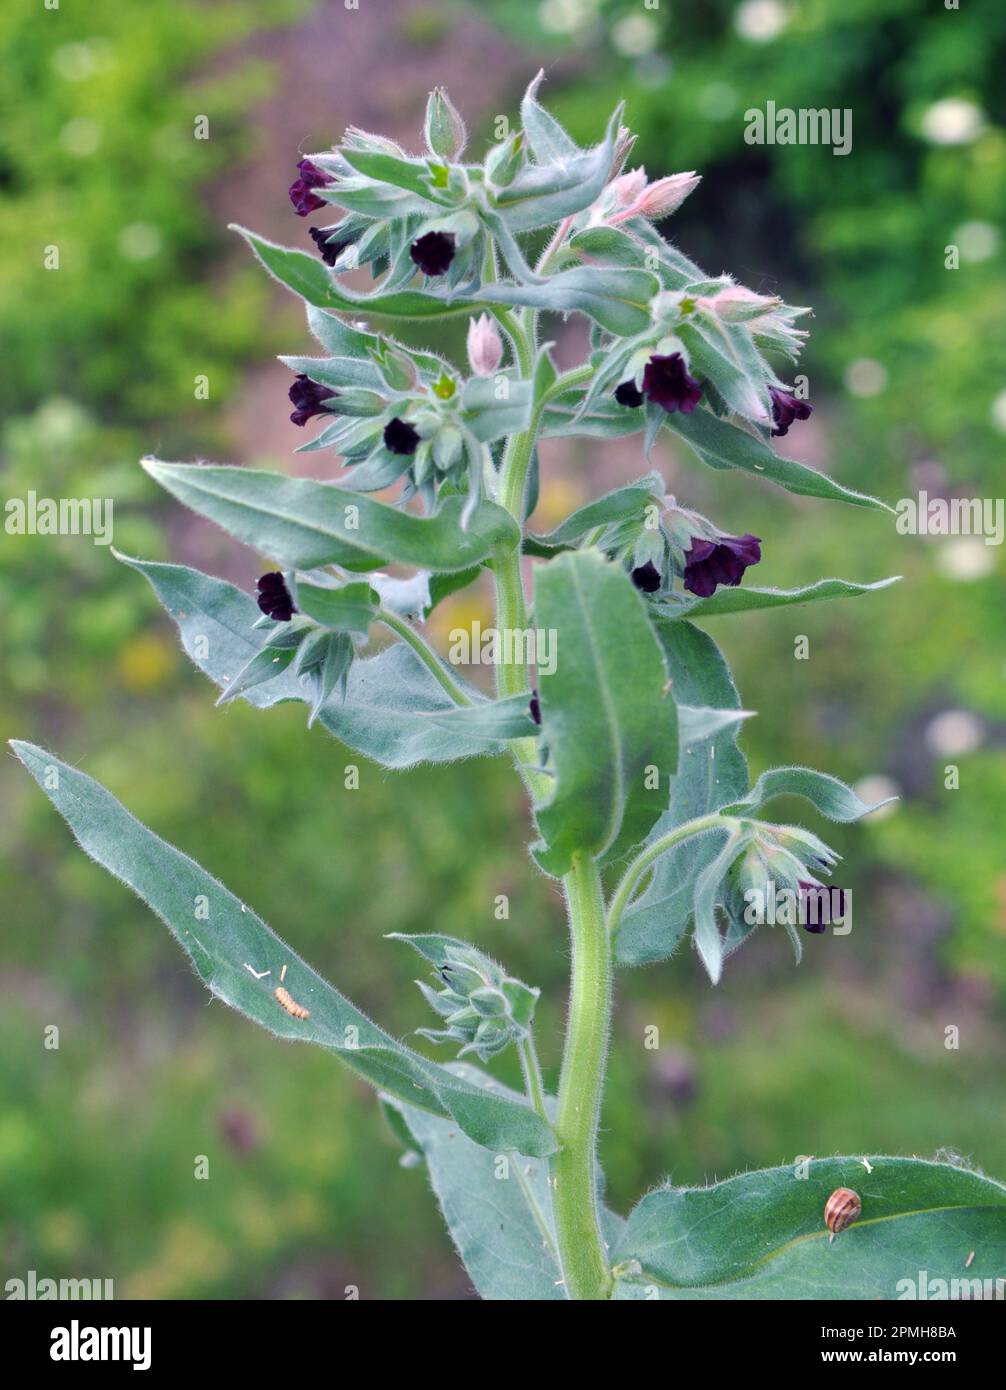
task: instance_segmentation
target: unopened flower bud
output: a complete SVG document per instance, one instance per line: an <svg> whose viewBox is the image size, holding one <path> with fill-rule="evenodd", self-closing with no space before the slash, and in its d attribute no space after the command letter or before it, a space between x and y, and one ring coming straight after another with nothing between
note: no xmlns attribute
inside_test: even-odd
<svg viewBox="0 0 1006 1390"><path fill-rule="evenodd" d="M623 208L633 205L646 187L647 179L645 168L641 167L626 174L622 174L608 185L607 192L614 200L616 207Z"/></svg>
<svg viewBox="0 0 1006 1390"><path fill-rule="evenodd" d="M646 187L636 205L636 213L652 220L656 220L667 215L676 210L699 184L702 178L691 171L661 178Z"/></svg>
<svg viewBox="0 0 1006 1390"><path fill-rule="evenodd" d="M755 294L754 290L745 289L743 285L729 285L710 297L701 301L703 308L711 309L724 323L744 323L778 308L782 301L776 294Z"/></svg>
<svg viewBox="0 0 1006 1390"><path fill-rule="evenodd" d="M429 95L426 111L425 136L429 150L433 154L447 160L456 160L463 151L467 142L467 132L463 119L451 102L444 87L437 87Z"/></svg>
<svg viewBox="0 0 1006 1390"><path fill-rule="evenodd" d="M483 313L480 317L469 321L467 340L467 351L472 372L477 376L492 376L498 368L502 359L503 349L502 339L494 322L487 313Z"/></svg>

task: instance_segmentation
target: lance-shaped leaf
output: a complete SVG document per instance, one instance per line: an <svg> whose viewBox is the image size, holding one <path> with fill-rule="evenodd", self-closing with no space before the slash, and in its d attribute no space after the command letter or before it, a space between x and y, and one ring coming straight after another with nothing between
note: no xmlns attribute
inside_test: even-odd
<svg viewBox="0 0 1006 1390"><path fill-rule="evenodd" d="M778 456L761 437L744 430L704 409L698 409L687 415L677 412L665 415L664 424L690 444L703 462L717 469L737 468L761 476L794 494L839 501L883 511L893 510L883 502L845 487L826 475L801 463Z"/></svg>
<svg viewBox="0 0 1006 1390"><path fill-rule="evenodd" d="M428 163L424 160L408 160L380 151L368 151L347 146L343 148L342 155L351 166L368 178L411 192L426 202L428 212L435 212L447 202L442 189L438 189Z"/></svg>
<svg viewBox="0 0 1006 1390"><path fill-rule="evenodd" d="M549 401L544 414L542 434L547 437L588 436L602 438L615 438L627 436L643 429L646 422L645 414L642 410L620 406L610 392L595 398L588 409L584 410L584 391L571 388Z"/></svg>
<svg viewBox="0 0 1006 1390"><path fill-rule="evenodd" d="M632 1212L612 1257L618 1281L615 1297L678 1300L772 1299L863 1300L994 1298L1006 1264L1006 1186L967 1169L921 1159L870 1155L809 1160L796 1166L752 1171L704 1188L664 1188L647 1194ZM822 1216L829 1195L842 1186L860 1195L861 1216L831 1241Z"/></svg>
<svg viewBox="0 0 1006 1390"><path fill-rule="evenodd" d="M802 588L790 589L761 588L744 586L721 587L709 598L694 599L685 593L678 602L661 604L661 616L695 618L792 605L858 595L887 588L899 580L899 575L871 583L860 583L833 578L823 579Z"/></svg>
<svg viewBox="0 0 1006 1390"><path fill-rule="evenodd" d="M378 594L366 582L356 582L344 585L328 587L298 579L294 587L298 610L332 631L367 633L379 607Z"/></svg>
<svg viewBox="0 0 1006 1390"><path fill-rule="evenodd" d="M556 1149L551 1128L528 1106L478 1088L404 1046L382 1030L291 950L260 918L187 855L166 843L132 816L103 785L34 745L15 741L14 751L67 821L83 851L129 887L166 923L212 994L281 1038L319 1043L333 1051L355 1071L384 1092L441 1116L451 1116L476 1143L542 1156ZM286 1007L275 994L280 986L287 992ZM291 1013L290 1000L308 1014Z"/></svg>
<svg viewBox="0 0 1006 1390"><path fill-rule="evenodd" d="M833 776L803 767L784 767L770 770L762 774L748 795L723 807L724 814L744 816L752 815L773 798L785 795L800 797L811 802L820 813L832 820L842 822L854 821L898 799L892 796L872 804L866 803L847 785Z"/></svg>
<svg viewBox="0 0 1006 1390"><path fill-rule="evenodd" d="M692 917L696 879L722 849L724 833L710 830L667 851L657 861L648 886L625 911L616 938L616 958L621 964L634 965L663 959L675 951ZM716 810L746 793L749 783L745 760L735 740L739 725L735 723L681 749L677 775L672 779L669 806L650 832L652 841L692 819ZM679 705L704 706L740 712L740 700L726 663L714 641L706 633L686 622L659 622L657 630L672 681L673 694Z"/></svg>
<svg viewBox="0 0 1006 1390"><path fill-rule="evenodd" d="M602 531L610 525L644 516L645 510L664 489L664 479L655 471L635 483L617 489L584 505L572 513L551 532L544 534L531 534L526 538L523 548L526 554L548 557L571 548L593 531Z"/></svg>
<svg viewBox="0 0 1006 1390"><path fill-rule="evenodd" d="M493 283L480 290L480 298L491 303L542 309L563 313L578 310L590 316L612 333L625 336L643 331L650 323L649 302L660 287L655 276L644 270L608 268L577 267L557 273L542 284L512 284Z"/></svg>
<svg viewBox="0 0 1006 1390"><path fill-rule="evenodd" d="M338 690L319 712L319 722L346 745L390 769L402 769L423 762L446 762L504 749L501 742L494 750L484 737L468 737L463 730L441 728L427 717L433 710L454 708L453 702L412 649L398 641L374 657L352 662L344 697ZM267 641L267 633L253 626L261 615L254 600L231 584L183 566L134 560L118 556L146 577L178 627L184 649L196 665L218 686L225 687ZM312 702L313 690L289 668L275 678L245 691L242 698L260 709L286 701Z"/></svg>
<svg viewBox="0 0 1006 1390"><path fill-rule="evenodd" d="M502 372L490 377L472 377L465 382L461 394L461 418L479 441L489 442L508 434L520 432L528 426L532 402L531 383L515 377L510 373Z"/></svg>
<svg viewBox="0 0 1006 1390"><path fill-rule="evenodd" d="M716 985L721 977L724 957L724 943L718 926L716 912L720 891L725 875L737 856L745 847L751 837L746 833L731 832L720 845L716 856L696 875L693 902L693 916L694 920L693 939L697 952L712 983Z"/></svg>
<svg viewBox="0 0 1006 1390"><path fill-rule="evenodd" d="M539 730L531 715L529 698L525 693L498 700L480 700L472 705L440 709L428 713L425 717L443 729L463 734L467 740L483 739L490 750L495 751L502 740L537 736Z"/></svg>
<svg viewBox="0 0 1006 1390"><path fill-rule="evenodd" d="M708 741L724 730L733 730L735 734L740 723L753 716L754 712L740 709L719 709L706 706L693 706L677 703L679 745L683 749L693 744Z"/></svg>
<svg viewBox="0 0 1006 1390"><path fill-rule="evenodd" d="M393 561L429 570L462 571L487 558L497 543L516 544L518 529L512 517L491 501L479 504L469 518L466 530L460 525L465 499L449 498L435 515L426 519L328 483L238 467L173 464L145 458L142 465L156 481L186 506L216 522L230 533L288 568L310 569L333 564L355 571L366 571Z"/></svg>
<svg viewBox="0 0 1006 1390"><path fill-rule="evenodd" d="M337 356L322 358L283 355L277 359L295 373L305 375L323 385L332 387L335 392L347 388L355 388L379 393L385 389L385 384L373 361L353 356Z"/></svg>
<svg viewBox="0 0 1006 1390"><path fill-rule="evenodd" d="M421 290L405 289L363 295L350 291L335 278L318 258L300 250L281 246L235 225L234 229L243 236L267 270L280 282L316 309L399 319L419 320L468 315L489 307L484 300L448 299Z"/></svg>
<svg viewBox="0 0 1006 1390"><path fill-rule="evenodd" d="M497 192L496 207L512 231L521 232L552 224L589 206L599 197L609 179L623 107L619 106L610 117L603 142L593 149L565 154L547 161L525 166L508 185ZM537 158L537 150L532 137L531 144Z"/></svg>
<svg viewBox="0 0 1006 1390"><path fill-rule="evenodd" d="M545 75L544 69L540 69L527 88L520 107L521 121L531 150L538 164L567 161L582 152L558 121L537 101L537 93Z"/></svg>
<svg viewBox="0 0 1006 1390"><path fill-rule="evenodd" d="M690 374L702 380L710 380L727 406L745 417L764 422L771 420L769 395L763 377L754 363L750 370L735 351L731 333L725 327L718 335L712 327L697 321L680 325L678 333L688 350Z"/></svg>
<svg viewBox="0 0 1006 1390"><path fill-rule="evenodd" d="M543 733L557 782L551 799L535 808L543 843L535 847L536 858L546 871L558 875L567 872L573 853L584 851L608 861L619 858L643 839L666 805L668 779L677 766L677 721L674 701L667 691L667 673L662 653L639 595L623 570L592 551L566 553L538 567L535 573L535 627L554 632L555 672L538 672Z"/></svg>
<svg viewBox="0 0 1006 1390"><path fill-rule="evenodd" d="M478 1293L486 1299L544 1302L566 1298L557 1251L548 1165L490 1153L472 1142L453 1125L413 1106L391 1101L409 1136L425 1159L432 1186L456 1248ZM454 1062L446 1069L474 1085L515 1103L521 1098L484 1072L464 1062ZM610 1250L619 1242L625 1222L602 1206L600 1228ZM550 1113L554 1102L546 1101Z"/></svg>

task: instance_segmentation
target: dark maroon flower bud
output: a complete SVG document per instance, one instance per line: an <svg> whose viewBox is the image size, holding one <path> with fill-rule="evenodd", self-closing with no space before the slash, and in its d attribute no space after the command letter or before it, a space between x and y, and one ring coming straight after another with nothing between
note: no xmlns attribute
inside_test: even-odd
<svg viewBox="0 0 1006 1390"><path fill-rule="evenodd" d="M644 396L636 386L634 380L628 379L617 386L613 394L616 402L625 407L636 408L641 407L644 401Z"/></svg>
<svg viewBox="0 0 1006 1390"><path fill-rule="evenodd" d="M291 421L298 426L303 426L316 415L327 413L329 409L324 403L338 395L332 387L321 385L304 374L298 374L288 392L289 398L295 408L290 417Z"/></svg>
<svg viewBox="0 0 1006 1390"><path fill-rule="evenodd" d="M662 578L660 572L652 561L648 559L644 565L634 568L630 573L630 577L636 588L645 593L655 593L661 588Z"/></svg>
<svg viewBox="0 0 1006 1390"><path fill-rule="evenodd" d="M703 393L703 385L689 376L682 354L677 352L668 355L651 355L644 369L642 391L644 396L662 407L670 413L677 411L688 414L694 410Z"/></svg>
<svg viewBox="0 0 1006 1390"><path fill-rule="evenodd" d="M263 613L276 621L283 622L289 621L296 609L281 572L270 572L261 576L256 583L258 606Z"/></svg>
<svg viewBox="0 0 1006 1390"><path fill-rule="evenodd" d="M532 695L529 704L529 712L535 724L540 726L542 722L540 703L540 698L536 689Z"/></svg>
<svg viewBox="0 0 1006 1390"><path fill-rule="evenodd" d="M422 273L428 276L438 276L444 274L452 263L456 250L456 240L453 234L437 231L431 231L418 238L410 247L410 257Z"/></svg>
<svg viewBox="0 0 1006 1390"><path fill-rule="evenodd" d="M722 535L716 541L694 536L689 550L685 553L684 588L700 598L711 597L718 585L735 586L741 582L746 568L759 562L761 558L760 538L747 534L741 537Z"/></svg>
<svg viewBox="0 0 1006 1390"><path fill-rule="evenodd" d="M298 165L300 176L289 188L289 196L297 215L302 217L327 206L326 201L315 194L312 190L329 185L335 182L334 178L307 159L302 159Z"/></svg>
<svg viewBox="0 0 1006 1390"><path fill-rule="evenodd" d="M420 437L413 425L395 416L386 425L383 433L384 445L393 453L401 455L410 455L414 453L420 441Z"/></svg>
<svg viewBox="0 0 1006 1390"><path fill-rule="evenodd" d="M773 436L785 436L791 424L796 420L807 420L810 416L813 408L805 401L800 399L793 394L774 387L769 387L775 427L771 432Z"/></svg>
<svg viewBox="0 0 1006 1390"><path fill-rule="evenodd" d="M342 252L350 244L350 240L327 240L332 234L332 229L326 229L311 227L308 233L314 241L325 264L332 267Z"/></svg>
<svg viewBox="0 0 1006 1390"><path fill-rule="evenodd" d="M845 890L806 881L799 881L798 885L800 892L800 923L810 934L822 934L832 922L842 922L846 916L847 896Z"/></svg>

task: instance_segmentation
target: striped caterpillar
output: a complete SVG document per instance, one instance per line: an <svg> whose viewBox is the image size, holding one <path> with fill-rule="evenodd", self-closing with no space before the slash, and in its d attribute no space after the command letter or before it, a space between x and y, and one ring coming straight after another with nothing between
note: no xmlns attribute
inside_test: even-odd
<svg viewBox="0 0 1006 1390"><path fill-rule="evenodd" d="M297 1019L305 1020L310 1017L310 1011L296 1002L285 988L278 986L274 992L275 999L286 1012Z"/></svg>

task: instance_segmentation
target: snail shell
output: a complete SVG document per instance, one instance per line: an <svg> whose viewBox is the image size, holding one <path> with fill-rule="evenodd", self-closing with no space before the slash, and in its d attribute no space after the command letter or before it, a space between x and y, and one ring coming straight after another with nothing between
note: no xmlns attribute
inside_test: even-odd
<svg viewBox="0 0 1006 1390"><path fill-rule="evenodd" d="M831 1234L829 1241L838 1233L856 1221L860 1216L862 1209L861 1201L856 1191L842 1187L835 1190L828 1198L824 1210L824 1222Z"/></svg>

